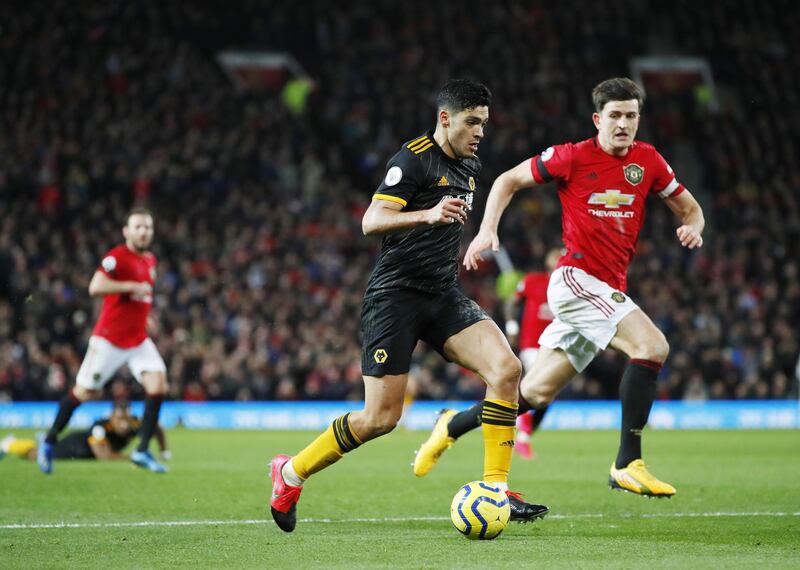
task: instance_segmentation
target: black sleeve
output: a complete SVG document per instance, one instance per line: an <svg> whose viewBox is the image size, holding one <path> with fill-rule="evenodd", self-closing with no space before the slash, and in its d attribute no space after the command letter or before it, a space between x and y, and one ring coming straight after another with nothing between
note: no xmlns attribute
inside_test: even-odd
<svg viewBox="0 0 800 570"><path fill-rule="evenodd" d="M387 163L384 178L373 196L375 198L383 199L399 203L405 207L417 191L423 187L423 175L419 157L403 148L399 153L392 157Z"/></svg>

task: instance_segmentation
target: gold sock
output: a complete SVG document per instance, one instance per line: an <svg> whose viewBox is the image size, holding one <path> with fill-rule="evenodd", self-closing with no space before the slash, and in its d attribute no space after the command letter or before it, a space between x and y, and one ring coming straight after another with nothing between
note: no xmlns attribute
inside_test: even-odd
<svg viewBox="0 0 800 570"><path fill-rule="evenodd" d="M313 474L326 468L339 460L344 454L358 447L362 443L350 428L349 413L338 418L319 436L310 444L296 455L292 460L292 466L299 477L304 480Z"/></svg>
<svg viewBox="0 0 800 570"><path fill-rule="evenodd" d="M29 452L36 448L36 442L31 439L17 439L9 443L8 449L8 453L22 458L26 458Z"/></svg>
<svg viewBox="0 0 800 570"><path fill-rule="evenodd" d="M485 449L484 458L484 470L483 481L497 483L507 483L513 452L516 428L516 421L518 404L502 400L486 399L483 403L481 416Z"/></svg>

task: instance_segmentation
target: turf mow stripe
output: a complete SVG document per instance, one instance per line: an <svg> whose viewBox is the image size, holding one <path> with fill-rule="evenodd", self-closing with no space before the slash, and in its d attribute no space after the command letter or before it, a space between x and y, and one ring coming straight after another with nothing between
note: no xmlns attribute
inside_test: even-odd
<svg viewBox="0 0 800 570"><path fill-rule="evenodd" d="M142 521L79 523L60 522L52 523L21 523L0 525L1 530L58 529L117 528L161 527L210 526L250 525L260 525L275 524L269 519L246 519L242 520L195 520L173 521ZM607 515L602 513L550 514L546 519L563 520L588 518L599 519L623 518L627 519L644 518L712 518L735 517L800 517L800 512L703 512L699 513L658 513ZM438 521L448 521L449 517L433 516L421 517L348 518L344 519L314 518L301 519L297 522L313 524L380 523L396 523Z"/></svg>

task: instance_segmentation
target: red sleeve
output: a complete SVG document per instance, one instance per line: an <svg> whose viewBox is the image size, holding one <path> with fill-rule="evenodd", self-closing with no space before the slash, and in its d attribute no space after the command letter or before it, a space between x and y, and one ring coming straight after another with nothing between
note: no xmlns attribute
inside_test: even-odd
<svg viewBox="0 0 800 570"><path fill-rule="evenodd" d="M568 180L571 173L573 154L573 144L567 144L552 146L548 148L540 154L535 156L531 160L531 169L534 180L539 184L545 183L554 179L559 180Z"/></svg>
<svg viewBox="0 0 800 570"><path fill-rule="evenodd" d="M684 186L678 182L672 169L660 153L654 150L654 172L655 176L650 191L657 194L662 198L673 197L677 196L685 190Z"/></svg>
<svg viewBox="0 0 800 570"><path fill-rule="evenodd" d="M116 279L115 275L118 273L122 259L116 247L105 254L97 270L112 279Z"/></svg>
<svg viewBox="0 0 800 570"><path fill-rule="evenodd" d="M530 276L526 275L518 282L516 290L516 298L521 299L525 298L527 294L529 277Z"/></svg>

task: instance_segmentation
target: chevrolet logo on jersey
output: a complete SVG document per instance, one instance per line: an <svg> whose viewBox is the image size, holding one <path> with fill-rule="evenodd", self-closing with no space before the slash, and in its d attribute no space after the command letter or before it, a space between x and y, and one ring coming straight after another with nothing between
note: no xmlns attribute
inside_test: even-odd
<svg viewBox="0 0 800 570"><path fill-rule="evenodd" d="M624 194L619 190L613 190L609 189L604 191L603 193L592 193L588 201L588 204L595 205L602 205L607 208L614 209L618 209L620 205L629 206L633 204L635 198L635 194Z"/></svg>

